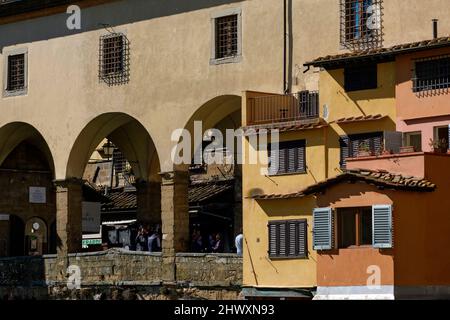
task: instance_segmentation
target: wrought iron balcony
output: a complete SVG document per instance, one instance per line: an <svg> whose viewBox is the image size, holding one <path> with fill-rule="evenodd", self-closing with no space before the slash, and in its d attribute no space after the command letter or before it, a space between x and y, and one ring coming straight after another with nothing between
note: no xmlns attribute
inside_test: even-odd
<svg viewBox="0 0 450 320"><path fill-rule="evenodd" d="M248 98L247 115L247 125L252 125L269 124L282 122L314 120L319 118L319 96L317 91L303 91L295 94L275 95L267 95Z"/></svg>

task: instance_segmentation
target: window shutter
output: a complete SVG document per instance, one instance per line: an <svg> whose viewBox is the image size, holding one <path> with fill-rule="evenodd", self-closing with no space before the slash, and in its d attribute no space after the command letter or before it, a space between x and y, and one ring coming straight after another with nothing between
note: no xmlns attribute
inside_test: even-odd
<svg viewBox="0 0 450 320"><path fill-rule="evenodd" d="M279 233L278 239L278 243L279 247L278 254L280 256L286 256L287 254L287 239L286 224L278 224L278 235Z"/></svg>
<svg viewBox="0 0 450 320"><path fill-rule="evenodd" d="M346 158L350 157L350 152L349 143L350 145L349 137L345 136L341 136L340 139L340 166L341 168L345 168L346 166Z"/></svg>
<svg viewBox="0 0 450 320"><path fill-rule="evenodd" d="M399 153L401 147L403 143L402 139L403 137L403 133L401 132L391 131L388 131L384 132L384 139L385 143L384 144L384 149L391 151L394 153Z"/></svg>
<svg viewBox="0 0 450 320"><path fill-rule="evenodd" d="M372 216L373 248L393 248L392 237L392 205L374 205L372 208Z"/></svg>
<svg viewBox="0 0 450 320"><path fill-rule="evenodd" d="M277 254L277 242L278 244L277 237L277 224L270 223L269 226L269 255L272 256L276 256Z"/></svg>
<svg viewBox="0 0 450 320"><path fill-rule="evenodd" d="M306 150L306 142L303 140L297 148L297 160L296 158L297 166L297 172L306 172L306 154L305 156Z"/></svg>
<svg viewBox="0 0 450 320"><path fill-rule="evenodd" d="M299 222L296 221L292 222L288 222L287 224L288 238L288 255L291 256L296 256L298 251L298 245L297 241L298 237L298 223Z"/></svg>
<svg viewBox="0 0 450 320"><path fill-rule="evenodd" d="M297 245L298 247L298 251L297 255L303 257L307 257L308 253L307 242L307 221L305 220L296 225L298 226L298 235L297 239L298 239Z"/></svg>
<svg viewBox="0 0 450 320"><path fill-rule="evenodd" d="M287 172L292 173L297 171L297 170L298 148L293 144L290 144L288 148L286 149L287 157Z"/></svg>
<svg viewBox="0 0 450 320"><path fill-rule="evenodd" d="M313 244L315 250L328 250L332 249L333 240L332 227L333 229L332 216L332 208L316 208L313 212Z"/></svg>
<svg viewBox="0 0 450 320"><path fill-rule="evenodd" d="M275 175L278 173L279 169L279 156L280 150L272 150L272 147L269 151L269 175Z"/></svg>

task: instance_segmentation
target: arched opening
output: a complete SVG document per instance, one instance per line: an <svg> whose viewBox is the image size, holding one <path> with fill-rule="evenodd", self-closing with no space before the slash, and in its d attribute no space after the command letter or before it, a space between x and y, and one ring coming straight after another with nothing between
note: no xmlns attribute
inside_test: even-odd
<svg viewBox="0 0 450 320"><path fill-rule="evenodd" d="M11 123L0 128L0 199L4 199L0 203L0 256L7 256L40 255L54 252L49 245L49 240L56 242L56 239L50 237L47 231L47 223L55 220L56 205L54 188L53 184L54 172L53 160L49 148L44 139L37 130L27 123ZM36 246L36 250L30 251L31 246ZM32 235L36 231L37 238Z"/></svg>
<svg viewBox="0 0 450 320"><path fill-rule="evenodd" d="M192 141L192 155L201 148L202 158L202 163L198 163L198 159L193 159L189 171L189 190L188 188L190 250L196 252L235 252L235 237L239 232L242 226L242 183L241 166L239 162L240 156L240 137L237 130L241 127L241 97L230 95L213 98L197 110L185 126L194 137L194 122L200 122L202 129L203 142ZM212 147L211 143L218 143L217 137L211 137L214 128L217 135L220 131L224 144ZM216 161L212 161L211 157L215 157Z"/></svg>
<svg viewBox="0 0 450 320"><path fill-rule="evenodd" d="M136 243L139 226L146 230L147 234L153 230L160 230L161 220L161 186L159 173L160 169L159 158L154 144L148 132L140 122L128 115L121 113L108 113L100 116L91 121L82 131L75 142L69 157L66 175L68 179L73 178L82 179L81 230L83 234L82 238L83 250L94 251L112 247L120 247L132 250L148 250L147 241L140 245Z"/></svg>

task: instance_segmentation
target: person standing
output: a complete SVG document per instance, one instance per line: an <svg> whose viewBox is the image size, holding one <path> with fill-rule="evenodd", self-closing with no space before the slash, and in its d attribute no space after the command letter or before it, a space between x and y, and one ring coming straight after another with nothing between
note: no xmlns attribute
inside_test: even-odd
<svg viewBox="0 0 450 320"><path fill-rule="evenodd" d="M243 236L242 231L241 229L235 239L235 244L238 256L242 256L243 252Z"/></svg>

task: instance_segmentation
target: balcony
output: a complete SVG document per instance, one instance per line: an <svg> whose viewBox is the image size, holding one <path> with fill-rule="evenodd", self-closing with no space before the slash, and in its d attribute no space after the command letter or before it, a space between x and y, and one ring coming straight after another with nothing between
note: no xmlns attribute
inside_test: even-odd
<svg viewBox="0 0 450 320"><path fill-rule="evenodd" d="M303 91L295 94L271 95L249 96L247 102L247 125L252 126L273 124L287 122L311 123L319 120L319 96L317 91Z"/></svg>

